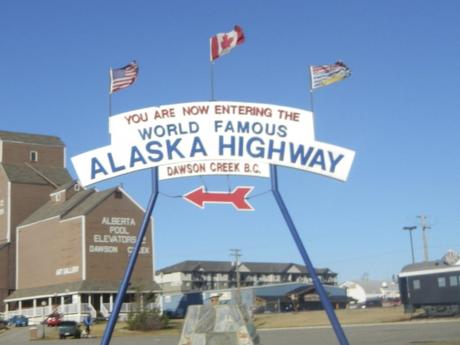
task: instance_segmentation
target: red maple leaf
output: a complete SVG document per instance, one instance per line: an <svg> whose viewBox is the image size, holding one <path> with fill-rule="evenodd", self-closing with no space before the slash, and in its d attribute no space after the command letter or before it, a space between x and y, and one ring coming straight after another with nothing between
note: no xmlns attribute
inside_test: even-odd
<svg viewBox="0 0 460 345"><path fill-rule="evenodd" d="M221 44L221 48L224 50L231 47L232 43L232 41L235 39L232 37L229 38L227 34L225 34L222 38Z"/></svg>

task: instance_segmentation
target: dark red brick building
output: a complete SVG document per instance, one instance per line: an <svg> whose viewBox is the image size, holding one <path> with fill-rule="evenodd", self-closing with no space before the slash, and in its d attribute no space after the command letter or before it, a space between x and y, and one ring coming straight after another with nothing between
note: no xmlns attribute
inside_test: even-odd
<svg viewBox="0 0 460 345"><path fill-rule="evenodd" d="M107 315L110 311L145 211L122 188L117 187L106 190L84 189L72 179L65 166L65 145L58 137L0 131L0 306L8 316L20 313L37 320L55 310L72 318L80 318L87 313ZM154 273L152 224L144 240L131 283L131 294L127 294L126 303L130 302L133 293L157 291L158 287L153 281Z"/></svg>

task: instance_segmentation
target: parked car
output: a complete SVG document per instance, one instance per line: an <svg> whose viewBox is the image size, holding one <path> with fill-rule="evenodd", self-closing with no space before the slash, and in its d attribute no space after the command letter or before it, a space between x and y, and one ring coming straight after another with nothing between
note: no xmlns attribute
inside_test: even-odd
<svg viewBox="0 0 460 345"><path fill-rule="evenodd" d="M61 321L58 328L59 338L64 339L67 337L81 338L81 332L80 325L78 322L74 321Z"/></svg>
<svg viewBox="0 0 460 345"><path fill-rule="evenodd" d="M24 327L28 326L28 319L26 316L22 315L15 315L9 319L9 325L17 327Z"/></svg>
<svg viewBox="0 0 460 345"><path fill-rule="evenodd" d="M55 327L59 325L61 321L61 315L58 313L51 313L43 322L43 324L45 324L49 327Z"/></svg>
<svg viewBox="0 0 460 345"><path fill-rule="evenodd" d="M0 320L0 330L2 330L8 328L8 324L9 322L5 320Z"/></svg>

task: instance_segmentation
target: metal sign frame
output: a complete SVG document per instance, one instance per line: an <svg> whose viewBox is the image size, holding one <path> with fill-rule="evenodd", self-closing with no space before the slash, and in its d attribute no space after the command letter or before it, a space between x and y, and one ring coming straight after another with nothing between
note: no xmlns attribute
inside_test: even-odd
<svg viewBox="0 0 460 345"><path fill-rule="evenodd" d="M270 173L272 192L301 256L307 268L307 272L310 273L315 289L326 312L340 345L349 345L347 338L336 315L333 307L309 257L288 210L284 202L278 187L277 165L270 165ZM152 193L148 203L140 229L123 278L107 325L100 344L103 345L109 345L121 308L123 300L128 288L130 279L134 269L142 242L148 227L159 194L158 171L158 166L152 169Z"/></svg>
<svg viewBox="0 0 460 345"><path fill-rule="evenodd" d="M294 240L340 344L349 344L322 284L317 275L278 188L277 166L290 167L336 179L346 181L354 159L355 151L315 140L313 111L271 104L225 101L181 103L133 110L109 117L109 129L112 144L71 157L82 187L118 176L144 169L152 169L152 193L111 313L100 345L109 345L120 311L159 192L159 180L181 177L207 175L237 175L270 178L273 195ZM184 199L200 205L207 201L230 203L240 210L252 210L245 197L251 188L241 186L230 194L206 193L206 198L201 197L195 202L193 197L199 190L185 195ZM220 166L232 169L214 169Z"/></svg>

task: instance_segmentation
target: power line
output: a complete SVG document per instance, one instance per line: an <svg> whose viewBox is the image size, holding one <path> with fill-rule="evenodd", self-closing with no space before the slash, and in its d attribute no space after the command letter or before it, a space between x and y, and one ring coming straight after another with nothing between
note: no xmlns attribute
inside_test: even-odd
<svg viewBox="0 0 460 345"><path fill-rule="evenodd" d="M239 249L230 249L230 256L233 256L234 258L234 263L236 275L237 285L238 290L240 287L240 275L239 268L240 264L241 250Z"/></svg>
<svg viewBox="0 0 460 345"><path fill-rule="evenodd" d="M424 259L425 261L429 261L428 246L427 234L426 230L431 229L431 225L430 227L426 222L427 217L426 216L422 214L422 215L416 217L420 219L420 225L422 232L424 248Z"/></svg>

